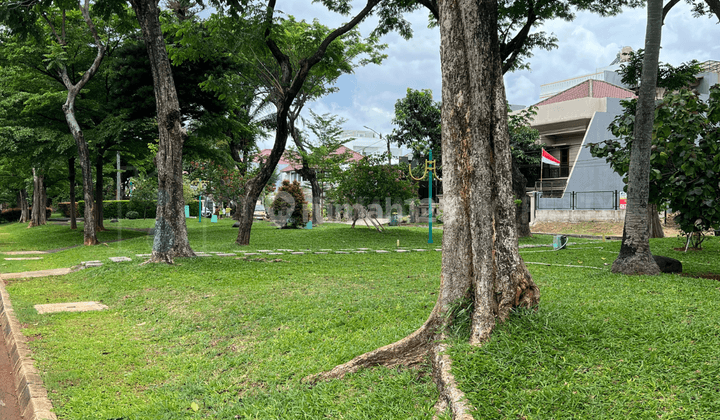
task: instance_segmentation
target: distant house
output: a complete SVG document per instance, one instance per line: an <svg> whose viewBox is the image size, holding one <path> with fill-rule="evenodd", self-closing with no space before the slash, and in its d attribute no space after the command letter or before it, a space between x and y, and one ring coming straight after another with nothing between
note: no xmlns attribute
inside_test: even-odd
<svg viewBox="0 0 720 420"><path fill-rule="evenodd" d="M302 166L294 159L291 160L288 156L291 151L286 151L281 158L277 166L277 170L280 175L276 183L276 187L279 187L285 179L290 182L296 181L302 183L306 180L298 173L298 169ZM364 157L360 154L344 146L341 146L331 154L336 155L340 155L348 153L348 157L347 162L358 161ZM262 149L253 161L257 162L261 159L265 159L270 155L271 149Z"/></svg>
<svg viewBox="0 0 720 420"><path fill-rule="evenodd" d="M537 105L537 114L530 124L540 132L540 141L548 152L560 161L560 166L543 166L542 179L531 185L533 204L530 219L575 221L588 220L624 220L623 192L624 183L621 177L613 171L605 160L593 157L587 145L615 138L607 129L615 117L622 113L621 100L635 97L635 93L627 86L621 86L620 77L616 72L605 69L593 74L543 85L541 100ZM720 62L708 61L701 64L703 72L697 75L697 81L693 86L701 95L706 97L710 87L720 82Z"/></svg>

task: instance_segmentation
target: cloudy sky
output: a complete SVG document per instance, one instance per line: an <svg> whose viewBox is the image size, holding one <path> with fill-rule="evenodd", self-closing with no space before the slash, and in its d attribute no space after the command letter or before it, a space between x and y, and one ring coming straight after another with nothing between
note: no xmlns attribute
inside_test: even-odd
<svg viewBox="0 0 720 420"><path fill-rule="evenodd" d="M414 37L407 41L395 34L386 35L381 41L389 45L385 52L389 57L380 65L372 65L356 69L355 74L342 76L337 85L340 91L305 106L318 113L333 113L347 119L346 130L363 130L365 125L383 134L391 133L395 102L404 96L408 87L415 89L431 89L437 101L441 96L441 85L439 51L439 29L427 29L428 14L423 10L409 16L414 30ZM623 46L629 46L636 50L644 45L646 9L630 9L616 17L602 18L590 13L579 13L573 22L558 20L548 21L540 30L553 33L558 37L558 48L551 51L537 50L530 60L531 70L506 74L505 80L508 99L511 104L531 105L538 102L540 85L595 72L599 68L609 65ZM693 17L689 6L682 1L667 16L663 30L660 60L675 65L695 59L701 62L707 60L720 60L720 27L717 23L717 18ZM312 5L294 0L278 0L277 9L301 19L310 20L316 18L325 25L334 28L348 19L329 12L320 5ZM368 34L374 27L374 21L370 19L360 27L362 34ZM354 1L359 8L364 2Z"/></svg>

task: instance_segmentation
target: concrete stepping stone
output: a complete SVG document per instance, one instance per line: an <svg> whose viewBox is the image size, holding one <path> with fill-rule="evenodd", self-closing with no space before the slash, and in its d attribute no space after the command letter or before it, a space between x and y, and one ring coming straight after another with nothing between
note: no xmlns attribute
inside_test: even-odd
<svg viewBox="0 0 720 420"><path fill-rule="evenodd" d="M410 252L409 250L401 249L397 249L396 252L401 253Z"/></svg>
<svg viewBox="0 0 720 420"><path fill-rule="evenodd" d="M357 250L362 251L367 251L371 249L369 248L357 248Z"/></svg>
<svg viewBox="0 0 720 420"><path fill-rule="evenodd" d="M103 310L108 308L108 306L94 301L82 302L60 303L42 304L33 305L39 314L45 314L63 312L82 312Z"/></svg>
<svg viewBox="0 0 720 420"><path fill-rule="evenodd" d="M134 254L138 257L150 257L153 255L151 254Z"/></svg>
<svg viewBox="0 0 720 420"><path fill-rule="evenodd" d="M109 259L113 262L117 262L115 263L122 262L128 262L132 261L132 259L128 257L120 256L122 257L109 257Z"/></svg>
<svg viewBox="0 0 720 420"><path fill-rule="evenodd" d="M258 250L258 252L263 253L269 253L274 251L271 250Z"/></svg>
<svg viewBox="0 0 720 420"><path fill-rule="evenodd" d="M65 275L72 272L72 268L60 268L58 269L54 269L34 271L15 273L0 273L0 280L22 278L27 278L44 277L54 275Z"/></svg>
<svg viewBox="0 0 720 420"><path fill-rule="evenodd" d="M328 252L314 252L314 254L328 254Z"/></svg>
<svg viewBox="0 0 720 420"><path fill-rule="evenodd" d="M42 254L46 254L49 252L45 251L9 251L7 252L3 252L3 254L8 255L31 255Z"/></svg>
<svg viewBox="0 0 720 420"><path fill-rule="evenodd" d="M304 252L291 252L292 255L303 255L306 253Z"/></svg>
<svg viewBox="0 0 720 420"><path fill-rule="evenodd" d="M4 260L11 261L30 260L40 260L44 258L42 257L13 257L9 258L4 258Z"/></svg>
<svg viewBox="0 0 720 420"><path fill-rule="evenodd" d="M385 250L376 250L376 253L389 253L389 251Z"/></svg>
<svg viewBox="0 0 720 420"><path fill-rule="evenodd" d="M335 251L335 254L349 254L349 252L343 251Z"/></svg>
<svg viewBox="0 0 720 420"><path fill-rule="evenodd" d="M354 251L354 253L363 254L367 253L367 251L361 250L357 250L359 251Z"/></svg>
<svg viewBox="0 0 720 420"><path fill-rule="evenodd" d="M243 255L248 256L253 256L262 255L259 253L246 253Z"/></svg>
<svg viewBox="0 0 720 420"><path fill-rule="evenodd" d="M414 251L419 252L424 252L427 250L425 249L414 249Z"/></svg>
<svg viewBox="0 0 720 420"><path fill-rule="evenodd" d="M334 251L331 249L321 249L318 251L327 252Z"/></svg>
<svg viewBox="0 0 720 420"><path fill-rule="evenodd" d="M196 253L196 256L199 257L212 257L215 255L209 254L202 254Z"/></svg>
<svg viewBox="0 0 720 420"><path fill-rule="evenodd" d="M442 252L442 249L438 248L436 248L435 251L440 252Z"/></svg>
<svg viewBox="0 0 720 420"><path fill-rule="evenodd" d="M103 265L103 263L102 262L98 260L93 260L95 261L83 261L82 264L86 267L99 267Z"/></svg>
<svg viewBox="0 0 720 420"><path fill-rule="evenodd" d="M289 249L277 249L277 251L284 252L292 252L295 250Z"/></svg>
<svg viewBox="0 0 720 420"><path fill-rule="evenodd" d="M266 254L268 255L284 255L283 253L271 252L269 253Z"/></svg>
<svg viewBox="0 0 720 420"><path fill-rule="evenodd" d="M238 255L234 253L217 253L216 256L223 257L233 256L233 257Z"/></svg>

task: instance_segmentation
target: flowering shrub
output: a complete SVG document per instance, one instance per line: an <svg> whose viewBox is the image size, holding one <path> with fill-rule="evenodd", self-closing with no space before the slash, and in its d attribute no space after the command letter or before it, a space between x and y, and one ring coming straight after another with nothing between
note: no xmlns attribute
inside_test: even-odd
<svg viewBox="0 0 720 420"><path fill-rule="evenodd" d="M305 221L306 209L306 202L301 185L296 181L290 182L285 179L280 187L278 194L271 207L274 214L278 215L287 214L292 209L286 224L295 227L303 226Z"/></svg>

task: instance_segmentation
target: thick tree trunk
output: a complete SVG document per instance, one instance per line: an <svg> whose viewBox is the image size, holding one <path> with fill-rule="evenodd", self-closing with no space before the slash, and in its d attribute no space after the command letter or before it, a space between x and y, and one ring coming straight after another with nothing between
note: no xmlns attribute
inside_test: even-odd
<svg viewBox="0 0 720 420"><path fill-rule="evenodd" d="M634 140L632 145L628 175L628 202L623 232L623 237L619 255L612 265L612 272L629 275L638 274L657 275L661 272L650 251L648 221L649 179L652 133L654 118L658 64L662 27L662 18L663 0L647 0L647 24L643 64L640 89L635 122Z"/></svg>
<svg viewBox="0 0 720 420"><path fill-rule="evenodd" d="M76 157L71 157L68 161L69 171L69 175L68 175L70 187L70 192L69 190L70 198L70 226L71 230L77 230L76 204L75 193L75 186L76 170L75 165Z"/></svg>
<svg viewBox="0 0 720 420"><path fill-rule="evenodd" d="M452 308L472 302L471 344L480 345L488 339L497 322L504 322L515 307L535 308L538 303L540 294L519 254L515 225L515 210L512 188L512 169L503 80L497 31L497 3L493 0L457 0L440 3L441 58L443 95L442 125L444 205L444 228L441 283L436 305L426 323L413 334L395 343L360 356L316 378L321 379L340 376L364 366L410 364L429 353L433 366L433 376L439 388L441 398L455 419L471 419L468 406L451 373L451 360L445 352L445 327L452 322Z"/></svg>
<svg viewBox="0 0 720 420"><path fill-rule="evenodd" d="M132 0L131 3L140 24L150 60L154 84L159 132L159 146L155 161L158 173L158 194L155 233L152 256L149 262L163 262L172 263L175 257L191 257L195 256L189 244L184 214L184 202L182 184L182 147L187 135L182 126L179 103L159 19L159 11L156 0Z"/></svg>
<svg viewBox="0 0 720 420"><path fill-rule="evenodd" d="M663 238L665 237L656 203L654 204L649 204L648 209L649 231L650 238Z"/></svg>
<svg viewBox="0 0 720 420"><path fill-rule="evenodd" d="M28 227L33 227L47 224L46 223L46 206L47 202L44 185L44 177L38 169L32 167L33 177L33 202L31 216Z"/></svg>
<svg viewBox="0 0 720 420"><path fill-rule="evenodd" d="M253 201L243 196L239 201L236 207L235 216L239 224L238 236L236 242L239 245L248 245L250 241L250 235L253 221L254 207L257 200Z"/></svg>
<svg viewBox="0 0 720 420"><path fill-rule="evenodd" d="M512 178L513 192L515 199L521 200L520 204L516 206L515 210L516 214L515 220L516 224L516 230L518 237L527 237L531 236L531 230L529 224L529 219L525 210L529 205L529 199L526 193L527 180L520 170L517 164L514 161L512 165L513 174Z"/></svg>
<svg viewBox="0 0 720 420"><path fill-rule="evenodd" d="M30 211L27 198L27 192L25 188L24 188L19 191L18 196L18 204L20 208L21 212L19 222L22 223L26 223L30 221Z"/></svg>
<svg viewBox="0 0 720 420"><path fill-rule="evenodd" d="M96 230L100 232L105 231L103 219L104 218L103 193L104 184L103 173L103 165L104 161L103 156L104 152L100 149L98 149L96 158L95 169L96 174L95 195L95 210Z"/></svg>

